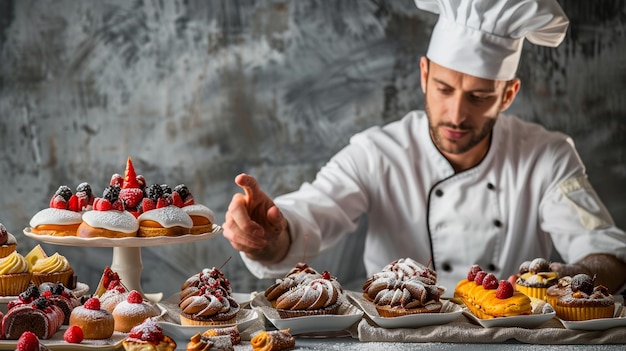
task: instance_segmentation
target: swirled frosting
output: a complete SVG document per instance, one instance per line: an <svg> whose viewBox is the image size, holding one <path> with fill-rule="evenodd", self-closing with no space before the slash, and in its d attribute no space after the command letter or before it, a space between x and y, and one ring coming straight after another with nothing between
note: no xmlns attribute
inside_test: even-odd
<svg viewBox="0 0 626 351"><path fill-rule="evenodd" d="M61 272L69 270L71 267L67 259L63 256L58 253L56 253L51 256L37 260L32 268L32 272L45 273Z"/></svg>
<svg viewBox="0 0 626 351"><path fill-rule="evenodd" d="M209 318L221 314L231 313L234 310L238 310L239 308L238 304L233 300L229 298L218 290L216 291L208 292L197 295L190 295L180 299L179 305L181 312L192 316L192 318L201 318L199 319Z"/></svg>
<svg viewBox="0 0 626 351"><path fill-rule="evenodd" d="M433 301L438 301L442 291L435 285L427 285L415 278L404 280L398 280L394 278L388 278L386 279L379 279L373 282L365 293L376 305L388 305L394 307L399 306L407 309L411 308L422 307Z"/></svg>
<svg viewBox="0 0 626 351"><path fill-rule="evenodd" d="M312 310L321 309L337 303L340 293L340 291L334 283L329 279L319 278L321 279L315 279L306 284L299 285L280 296L276 301L276 308L290 310Z"/></svg>
<svg viewBox="0 0 626 351"><path fill-rule="evenodd" d="M16 250L4 258L0 259L0 274L8 274L25 273L29 271L29 265L26 259L20 254Z"/></svg>
<svg viewBox="0 0 626 351"><path fill-rule="evenodd" d="M381 270L382 275L386 276L390 276L389 272L394 272L397 279L404 280L414 278L431 285L436 283L437 279L437 272L410 258L402 258L390 263Z"/></svg>

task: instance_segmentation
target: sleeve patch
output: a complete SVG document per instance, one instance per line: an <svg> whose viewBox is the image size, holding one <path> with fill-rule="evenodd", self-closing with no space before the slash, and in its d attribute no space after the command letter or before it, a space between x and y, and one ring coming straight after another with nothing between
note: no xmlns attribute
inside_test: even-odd
<svg viewBox="0 0 626 351"><path fill-rule="evenodd" d="M598 202L597 197L593 188L586 176L582 175L563 181L559 186L563 195L570 203L576 211L581 222L586 229L593 230L610 225L610 223L604 218L596 214L602 213L601 206Z"/></svg>

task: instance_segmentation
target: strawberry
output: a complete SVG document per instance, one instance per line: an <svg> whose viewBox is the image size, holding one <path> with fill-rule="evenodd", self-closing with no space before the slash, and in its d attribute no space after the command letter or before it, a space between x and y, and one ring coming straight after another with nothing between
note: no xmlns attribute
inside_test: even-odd
<svg viewBox="0 0 626 351"><path fill-rule="evenodd" d="M157 201L156 208L161 208L169 206L169 203L167 199L163 197L160 197Z"/></svg>
<svg viewBox="0 0 626 351"><path fill-rule="evenodd" d="M65 199L60 195L56 195L51 199L50 206L52 208L63 209L67 209L67 203Z"/></svg>
<svg viewBox="0 0 626 351"><path fill-rule="evenodd" d="M487 273L484 278L482 284L483 288L487 289L488 290L494 290L498 288L498 280L494 274L492 273Z"/></svg>
<svg viewBox="0 0 626 351"><path fill-rule="evenodd" d="M513 296L514 294L514 289L512 284L507 280L501 280L498 287L496 291L496 297L499 299L505 299Z"/></svg>
<svg viewBox="0 0 626 351"><path fill-rule="evenodd" d="M112 204L112 208L113 210L124 211L124 204L122 200L117 200Z"/></svg>
<svg viewBox="0 0 626 351"><path fill-rule="evenodd" d="M129 294L127 298L127 301L128 303L139 304L143 302L143 298L139 292L135 290L132 290Z"/></svg>
<svg viewBox="0 0 626 351"><path fill-rule="evenodd" d="M123 182L123 177L119 174L116 173L112 175L109 185L112 186L116 186L121 187Z"/></svg>
<svg viewBox="0 0 626 351"><path fill-rule="evenodd" d="M483 271L478 271L480 272L477 272L475 277L474 282L478 285L482 285L483 280L487 273Z"/></svg>
<svg viewBox="0 0 626 351"><path fill-rule="evenodd" d="M170 204L180 208L183 207L183 201L181 197L178 192L175 191L174 190L169 198L169 200Z"/></svg>
<svg viewBox="0 0 626 351"><path fill-rule="evenodd" d="M112 207L111 203L107 200L103 198L97 198L94 200L94 204L93 206L94 210L101 211L107 211L112 209Z"/></svg>
<svg viewBox="0 0 626 351"><path fill-rule="evenodd" d="M28 331L24 331L21 335L17 342L16 349L18 351L39 351L39 340L35 333Z"/></svg>
<svg viewBox="0 0 626 351"><path fill-rule="evenodd" d="M156 208L156 203L152 200L149 198L143 198L142 200L141 207L143 212L147 212L148 211Z"/></svg>
<svg viewBox="0 0 626 351"><path fill-rule="evenodd" d="M73 194L70 198L67 204L67 209L76 212L80 212L81 210L78 203L78 198L76 194Z"/></svg>
<svg viewBox="0 0 626 351"><path fill-rule="evenodd" d="M475 264L470 267L467 278L468 281L473 281L475 280L476 274L477 272L482 271L482 269L479 265Z"/></svg>
<svg viewBox="0 0 626 351"><path fill-rule="evenodd" d="M100 310L100 306L101 307L99 298L91 297L93 298L89 298L83 305L84 308L91 310Z"/></svg>
<svg viewBox="0 0 626 351"><path fill-rule="evenodd" d="M80 326L76 325L73 325L68 327L63 336L64 340L69 343L75 343L75 344L79 343L83 340L84 334L83 336L83 331Z"/></svg>

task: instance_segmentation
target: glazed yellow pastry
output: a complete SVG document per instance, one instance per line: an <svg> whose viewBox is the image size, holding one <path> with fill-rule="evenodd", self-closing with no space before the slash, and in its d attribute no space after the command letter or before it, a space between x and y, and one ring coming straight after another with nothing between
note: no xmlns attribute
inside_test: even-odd
<svg viewBox="0 0 626 351"><path fill-rule="evenodd" d="M295 346L295 341L294 337L290 334L288 329L284 330L263 331L254 336L250 341L253 351L274 351L287 350Z"/></svg>

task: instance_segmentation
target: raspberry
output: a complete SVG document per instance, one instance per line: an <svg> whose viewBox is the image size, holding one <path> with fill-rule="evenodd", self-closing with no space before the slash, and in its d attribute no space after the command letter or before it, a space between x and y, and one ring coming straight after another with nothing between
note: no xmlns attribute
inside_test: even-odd
<svg viewBox="0 0 626 351"><path fill-rule="evenodd" d="M500 299L505 299L513 296L514 294L514 289L511 283L507 280L501 280L498 287L496 291L496 297Z"/></svg>
<svg viewBox="0 0 626 351"><path fill-rule="evenodd" d="M83 336L83 331L80 326L74 325L73 325L68 327L63 336L64 340L69 343L75 343L75 344L79 343L83 340L84 334Z"/></svg>
<svg viewBox="0 0 626 351"><path fill-rule="evenodd" d="M322 278L327 280L331 280L331 276L329 272L328 271L324 271L322 274Z"/></svg>
<svg viewBox="0 0 626 351"><path fill-rule="evenodd" d="M78 200L77 202L79 211L83 210L89 205L91 201L90 196L86 193L88 192L81 191L80 192L76 192L75 195L76 196Z"/></svg>
<svg viewBox="0 0 626 351"><path fill-rule="evenodd" d="M483 280L484 278L487 274L487 272L481 271L479 271L478 273L477 271L474 281L477 285L482 285Z"/></svg>
<svg viewBox="0 0 626 351"><path fill-rule="evenodd" d="M129 294L127 298L127 302L132 303L138 304L143 302L143 298L140 293L135 290L132 290Z"/></svg>
<svg viewBox="0 0 626 351"><path fill-rule="evenodd" d="M487 273L484 278L482 284L483 287L488 290L494 290L498 288L498 280L494 274L492 273Z"/></svg>
<svg viewBox="0 0 626 351"><path fill-rule="evenodd" d="M135 208L140 205L144 194L142 190L138 188L124 188L120 190L119 197L121 199L125 202L126 207Z"/></svg>
<svg viewBox="0 0 626 351"><path fill-rule="evenodd" d="M49 206L51 208L63 209L67 209L67 201L60 195L55 195L51 200Z"/></svg>
<svg viewBox="0 0 626 351"><path fill-rule="evenodd" d="M39 351L39 340L35 333L28 331L23 332L18 341L16 347L17 345L16 351Z"/></svg>
<svg viewBox="0 0 626 351"><path fill-rule="evenodd" d="M118 200L112 203L112 209L115 210L120 211L124 211L124 204L122 200Z"/></svg>
<svg viewBox="0 0 626 351"><path fill-rule="evenodd" d="M121 187L123 182L123 177L119 174L116 173L112 175L109 185L112 186L114 186Z"/></svg>
<svg viewBox="0 0 626 351"><path fill-rule="evenodd" d="M83 305L84 308L91 310L100 310L101 306L100 304L100 300L98 298L92 297L94 298L89 298Z"/></svg>
<svg viewBox="0 0 626 351"><path fill-rule="evenodd" d="M480 271L482 271L482 269L479 265L475 264L470 267L467 278L468 281L474 281L477 273Z"/></svg>

